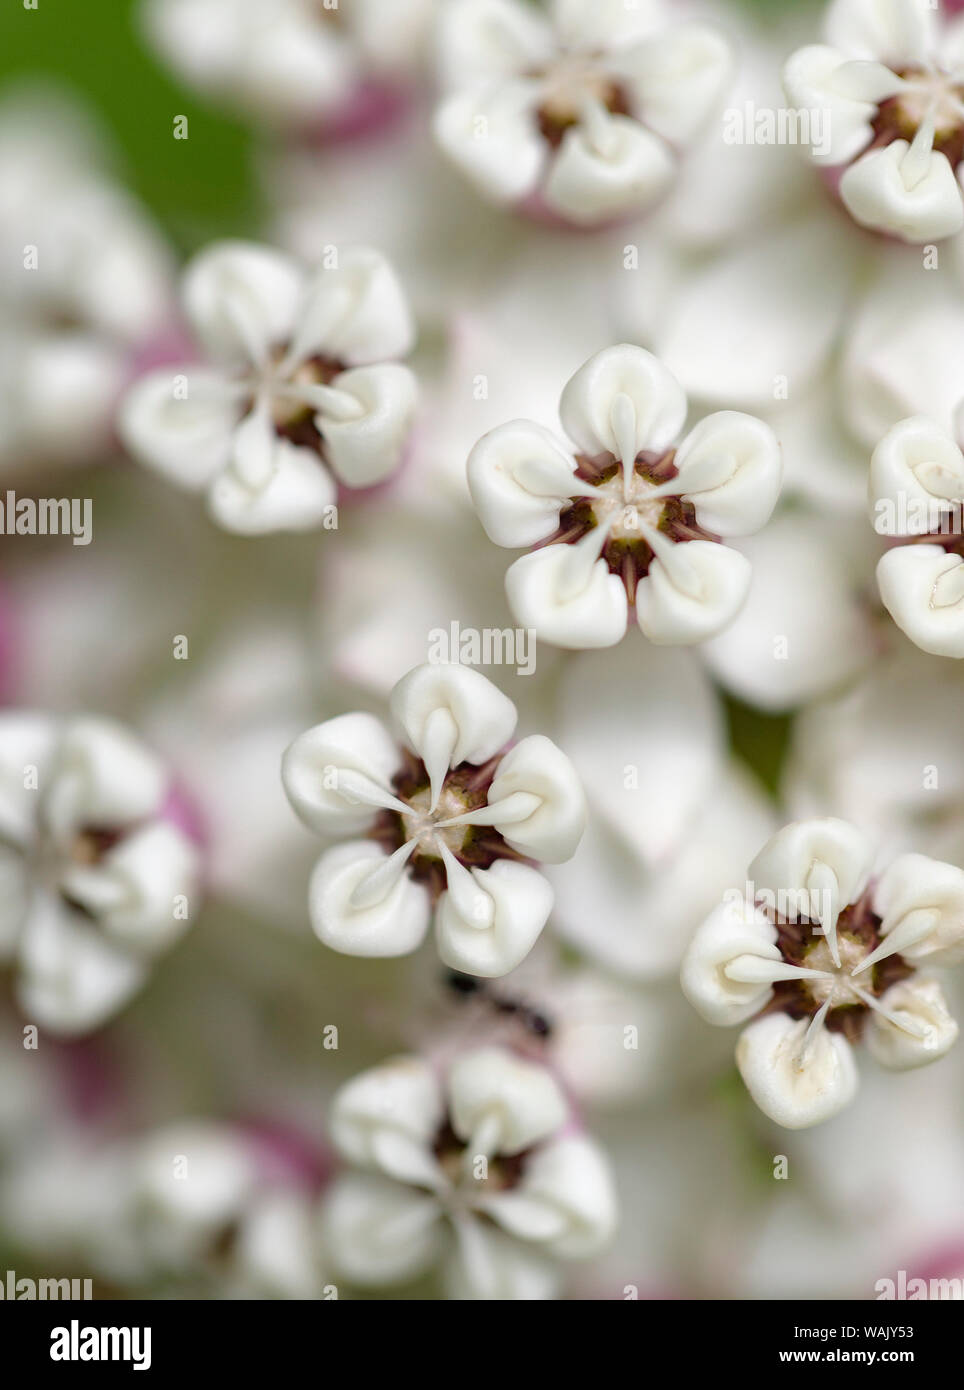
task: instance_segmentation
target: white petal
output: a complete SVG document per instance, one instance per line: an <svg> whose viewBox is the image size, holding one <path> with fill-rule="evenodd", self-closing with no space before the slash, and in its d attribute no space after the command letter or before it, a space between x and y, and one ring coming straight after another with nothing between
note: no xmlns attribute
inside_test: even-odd
<svg viewBox="0 0 964 1390"><path fill-rule="evenodd" d="M185 310L200 341L213 356L236 361L262 362L270 349L287 342L293 329L303 290L303 273L289 257L271 248L240 241L226 241L213 244L193 259L184 275L183 296Z"/></svg>
<svg viewBox="0 0 964 1390"><path fill-rule="evenodd" d="M897 625L920 649L935 655L957 658L964 657L964 560L959 556L946 552L941 546L929 544L910 544L894 547L882 556L877 567L877 579L882 601Z"/></svg>
<svg viewBox="0 0 964 1390"><path fill-rule="evenodd" d="M485 978L497 978L508 974L528 955L542 931L553 905L552 889L544 877L530 866L503 859L495 861L489 870L471 869L471 875L480 892L492 901L490 919L485 923L466 919L459 911L456 896L450 891L443 893L437 905L435 921L438 952L444 964L457 971Z"/></svg>
<svg viewBox="0 0 964 1390"><path fill-rule="evenodd" d="M687 392L713 403L761 410L773 407L778 385L785 377L795 394L813 380L827 361L846 313L856 253L824 219L794 219L785 230L770 231L712 259L689 276L658 327L655 347Z"/></svg>
<svg viewBox="0 0 964 1390"><path fill-rule="evenodd" d="M501 761L487 797L489 806L498 809L498 803L522 793L537 797L540 803L522 820L507 817L505 822L495 819L493 823L501 832L509 845L524 855L545 863L558 863L569 859L575 851L585 827L586 813L585 798L576 771L568 757L549 739L541 735L533 735L519 741Z"/></svg>
<svg viewBox="0 0 964 1390"><path fill-rule="evenodd" d="M915 923L919 929L912 932L916 939L903 946L900 953L908 960L939 965L954 965L964 959L964 869L918 854L912 853L899 856L882 875L874 890L874 909L882 919L881 934L885 941L893 932L906 936Z"/></svg>
<svg viewBox="0 0 964 1390"><path fill-rule="evenodd" d="M136 1196L154 1220L211 1233L236 1216L245 1199L253 1192L257 1179L251 1158L240 1137L213 1124L198 1121L166 1126L139 1145L129 1159ZM185 1160L181 1166L174 1166L177 1158Z"/></svg>
<svg viewBox="0 0 964 1390"><path fill-rule="evenodd" d="M927 161L926 172L920 173L907 140L895 140L886 147L868 153L847 169L840 182L841 198L855 220L863 226L888 232L912 243L935 241L953 235L964 227L964 204L961 190L950 162L942 152L932 152Z"/></svg>
<svg viewBox="0 0 964 1390"><path fill-rule="evenodd" d="M778 499L782 480L782 464L779 444L771 428L757 417L733 411L722 411L706 417L689 433L676 452L674 462L677 469L681 495L693 502L699 524L707 530L725 537L749 534L761 528L769 519Z"/></svg>
<svg viewBox="0 0 964 1390"><path fill-rule="evenodd" d="M505 577L506 594L513 616L522 627L534 630L539 639L561 647L578 649L613 646L625 635L628 607L625 590L619 577L611 573L605 561L599 558L592 565L582 587L572 592L573 547L561 544L549 546L521 557L510 566Z"/></svg>
<svg viewBox="0 0 964 1390"><path fill-rule="evenodd" d="M675 158L662 139L626 116L612 115L600 108L593 119L586 119L568 128L550 165L543 191L546 204L575 225L591 226L630 211L648 208L667 190L675 170Z"/></svg>
<svg viewBox="0 0 964 1390"><path fill-rule="evenodd" d="M29 712L8 710L0 713L0 836L16 845L30 844L35 836L38 813L38 788L47 783L47 770L55 751L59 729L58 722L48 716Z"/></svg>
<svg viewBox="0 0 964 1390"><path fill-rule="evenodd" d="M537 1151L528 1161L519 1187L484 1199L479 1205L503 1227L522 1240L535 1242L562 1259L582 1259L595 1255L608 1244L616 1230L618 1213L615 1190L609 1164L603 1151L588 1138L574 1135L554 1140Z"/></svg>
<svg viewBox="0 0 964 1390"><path fill-rule="evenodd" d="M337 1272L358 1286L392 1285L413 1278L431 1266L441 1253L443 1234L441 1223L442 1210L435 1197L386 1179L350 1173L338 1178L325 1199L322 1214L322 1243Z"/></svg>
<svg viewBox="0 0 964 1390"><path fill-rule="evenodd" d="M515 705L485 677L469 667L447 664L424 664L407 673L393 689L390 704L393 716L403 731L408 745L424 760L434 786L446 769L465 761L478 765L486 761L501 749L512 735L517 721Z"/></svg>
<svg viewBox="0 0 964 1390"><path fill-rule="evenodd" d="M467 1144L472 1155L516 1154L545 1138L561 1127L568 1117L568 1107L558 1083L545 1067L529 1062L498 1046L475 1050L457 1057L450 1068L448 1083L450 1119L456 1135Z"/></svg>
<svg viewBox="0 0 964 1390"><path fill-rule="evenodd" d="M866 1038L868 1049L880 1064L892 1070L907 1070L923 1066L944 1056L956 1041L959 1032L958 1025L950 1015L940 985L934 980L921 979L914 977L891 986L880 999L881 1006L907 1023L923 1036L915 1036L898 1026L880 1013L874 1012L870 1020Z"/></svg>
<svg viewBox="0 0 964 1390"><path fill-rule="evenodd" d="M823 45L808 45L794 52L783 67L783 85L790 106L797 111L820 112L826 139L818 147L812 144L809 153L814 162L830 166L841 165L856 157L869 143L873 133L871 123L876 114L877 102L871 95L861 100L854 91L841 90L840 74L847 65L847 56L836 49Z"/></svg>
<svg viewBox="0 0 964 1390"><path fill-rule="evenodd" d="M832 0L825 19L825 30L830 41L855 57L876 58L903 66L914 60L920 61L932 56L936 35L937 11L928 4L920 4L915 0Z"/></svg>
<svg viewBox="0 0 964 1390"><path fill-rule="evenodd" d="M256 410L251 412L235 431L230 466L211 482L208 493L208 506L213 519L227 530L243 535L259 535L281 530L303 531L319 526L334 503L337 494L334 482L316 453L277 435L265 411Z"/></svg>
<svg viewBox="0 0 964 1390"><path fill-rule="evenodd" d="M633 408L634 426L630 442L637 450L663 450L677 437L685 419L687 407L685 395L675 378L653 354L633 345L621 344L598 352L580 367L564 388L560 402L560 415L564 429L583 452L593 455L606 451L620 458L621 452L614 425L614 403L617 397L628 397Z"/></svg>
<svg viewBox="0 0 964 1390"><path fill-rule="evenodd" d="M353 1165L381 1172L402 1182L434 1187L440 1184L441 1173L432 1147L445 1115L439 1081L428 1063L413 1055L393 1059L354 1078L336 1092L329 1111L329 1136L340 1152Z"/></svg>
<svg viewBox="0 0 964 1390"><path fill-rule="evenodd" d="M871 458L869 495L879 534L918 534L939 528L943 515L949 511L951 502L964 500L964 454L946 432L923 415L899 421L881 440ZM881 504L892 503L898 523L892 530L885 529L888 514ZM901 507L906 517L907 525L899 525Z"/></svg>
<svg viewBox="0 0 964 1390"><path fill-rule="evenodd" d="M714 542L695 540L678 545L688 575L692 575L695 592L691 592L689 577L685 589L664 559L655 558L646 576L637 587L636 599L637 620L641 631L657 645L689 644L702 641L719 633L737 616L748 594L751 578L751 567L745 556L729 547Z"/></svg>
<svg viewBox="0 0 964 1390"><path fill-rule="evenodd" d="M559 1282L554 1262L503 1233L492 1225L466 1215L456 1225L457 1244L447 1262L444 1274L444 1287L450 1300L546 1301L556 1297Z"/></svg>
<svg viewBox="0 0 964 1390"><path fill-rule="evenodd" d="M15 955L22 928L28 917L31 892L31 875L28 862L20 852L5 845L0 845L0 963L9 964Z"/></svg>
<svg viewBox="0 0 964 1390"><path fill-rule="evenodd" d="M732 624L700 650L716 678L738 697L767 710L785 710L836 690L874 660L878 644L863 595L874 559L862 553L874 544L870 526L855 536L853 519L830 520L823 514L794 511L778 514L759 535L740 541L740 549L752 564L752 580L746 603Z"/></svg>
<svg viewBox="0 0 964 1390"><path fill-rule="evenodd" d="M136 954L150 955L171 945L186 930L191 918L191 898L196 885L199 855L193 845L181 831L166 821L156 821L131 833L105 854L99 863L89 868L79 867L65 875L60 886L97 919L109 939ZM177 897L187 897L189 917L178 913Z"/></svg>
<svg viewBox="0 0 964 1390"><path fill-rule="evenodd" d="M167 788L168 777L159 759L122 726L107 719L80 717L66 723L46 787L41 788L43 820L59 838L86 827L115 828L158 811Z"/></svg>
<svg viewBox="0 0 964 1390"><path fill-rule="evenodd" d="M663 0L634 0L630 5L624 0L595 0L591 6L581 0L549 0L554 29L565 48L606 52L607 61L611 61L621 47L639 39L665 23L667 14Z"/></svg>
<svg viewBox="0 0 964 1390"><path fill-rule="evenodd" d="M427 891L402 872L379 902L365 907L354 906L352 896L387 857L375 843L366 840L348 842L326 852L314 868L309 887L309 912L314 932L324 944L344 954L371 957L391 957L409 954L420 945L428 929L430 917L430 905Z"/></svg>
<svg viewBox="0 0 964 1390"><path fill-rule="evenodd" d="M484 196L498 202L513 202L521 199L535 189L546 157L546 150L534 118L537 96L532 82L514 81L495 86L460 92L445 99L436 111L433 124L435 138L441 149Z"/></svg>
<svg viewBox="0 0 964 1390"><path fill-rule="evenodd" d="M364 784L373 783L389 796L392 778L400 769L402 760L399 748L382 723L372 715L360 712L343 715L318 725L300 735L285 751L282 761L282 779L286 793L295 811L307 826L323 834L357 834L369 829L377 812L377 802L362 799L370 789ZM359 774L366 781L351 790L351 773Z"/></svg>
<svg viewBox="0 0 964 1390"><path fill-rule="evenodd" d="M306 282L290 354L297 359L321 354L355 367L405 355L413 345L416 328L402 287L390 263L379 251L366 247L351 247L339 251L337 265L319 270Z"/></svg>
<svg viewBox="0 0 964 1390"><path fill-rule="evenodd" d="M698 134L721 99L733 68L733 50L725 36L713 28L696 23L684 23L659 33L617 57L617 70L630 79L636 113L647 126L674 144L687 143Z"/></svg>
<svg viewBox="0 0 964 1390"><path fill-rule="evenodd" d="M782 956L776 944L777 930L763 912L752 904L730 896L699 927L684 957L680 976L683 993L708 1022L719 1025L731 1025L746 1021L766 1005L772 996L771 982L739 980L727 975L726 967L742 956L753 956L765 962L782 962Z"/></svg>
<svg viewBox="0 0 964 1390"><path fill-rule="evenodd" d="M440 75L444 82L459 87L493 78L510 76L538 66L548 60L552 52L552 37L544 18L528 6L511 0L451 0L439 12L437 41Z"/></svg>
<svg viewBox="0 0 964 1390"><path fill-rule="evenodd" d="M321 410L316 417L316 424L323 438L325 456L337 477L350 488L366 487L382 481L398 468L414 417L417 398L417 383L412 371L399 363L382 363L377 365L356 368L336 376L331 383L332 388L348 395L358 404L358 413L347 419L337 419Z"/></svg>
<svg viewBox="0 0 964 1390"><path fill-rule="evenodd" d="M870 856L866 839L853 825L838 819L826 818L789 823L772 837L748 867L748 879L754 883L757 893L766 892L780 914L792 920L807 920L822 924L833 953L835 949L837 917L847 906L857 901L866 879Z"/></svg>
<svg viewBox="0 0 964 1390"><path fill-rule="evenodd" d="M776 1123L787 1129L799 1129L823 1122L835 1116L851 1102L857 1092L858 1076L852 1048L842 1035L822 1029L811 1039L806 1057L800 1054L809 1023L807 1018L796 1021L780 1012L760 1018L745 1029L737 1044L736 1061L747 1088L759 1108Z"/></svg>
<svg viewBox="0 0 964 1390"><path fill-rule="evenodd" d="M489 431L474 445L467 462L467 478L472 500L486 533L495 544L511 548L529 547L551 535L557 526L562 505L571 495L576 464L550 432L530 421L515 420Z"/></svg>
<svg viewBox="0 0 964 1390"><path fill-rule="evenodd" d="M21 939L20 972L17 989L20 1005L28 1019L53 1034L72 1035L88 1032L104 1023L133 997L143 984L148 973L142 962L108 942L95 925L79 914L71 912L56 899L45 894L36 895Z"/></svg>
<svg viewBox="0 0 964 1390"><path fill-rule="evenodd" d="M123 397L116 424L124 447L139 461L184 487L200 491L230 461L232 437L239 416L238 401L232 397L227 378L203 368L191 366L182 369L162 368L139 379Z"/></svg>
<svg viewBox="0 0 964 1390"><path fill-rule="evenodd" d="M623 644L609 652L576 657L567 666L560 679L558 739L571 758L591 804L592 819L600 818L631 852L631 857L646 865L661 864L678 851L700 811L711 801L723 763L724 742L720 712L709 678L692 653L680 650L657 651L632 630ZM574 876L590 850L584 844L573 863Z"/></svg>

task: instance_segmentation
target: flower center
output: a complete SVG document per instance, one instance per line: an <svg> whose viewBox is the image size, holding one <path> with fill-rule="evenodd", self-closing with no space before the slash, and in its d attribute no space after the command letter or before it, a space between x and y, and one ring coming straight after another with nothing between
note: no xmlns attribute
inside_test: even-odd
<svg viewBox="0 0 964 1390"><path fill-rule="evenodd" d="M567 130L582 121L590 108L602 108L612 114L631 115L630 106L625 92L617 80L608 75L598 56L566 54L534 76L540 79L541 97L537 115L540 132L549 145L555 148L560 144Z"/></svg>
<svg viewBox="0 0 964 1390"><path fill-rule="evenodd" d="M964 85L957 74L950 74L931 67L897 69L897 75L903 79L904 85L900 91L880 104L873 126L875 134L872 147L882 147L899 138L912 142L920 129L929 123L933 126L932 148L937 152L945 154L954 168L964 157Z"/></svg>

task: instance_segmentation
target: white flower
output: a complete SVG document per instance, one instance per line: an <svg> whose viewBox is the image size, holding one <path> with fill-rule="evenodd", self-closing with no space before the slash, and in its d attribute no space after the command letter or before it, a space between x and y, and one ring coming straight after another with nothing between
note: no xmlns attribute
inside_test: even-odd
<svg viewBox="0 0 964 1390"><path fill-rule="evenodd" d="M553 905L552 889L531 860L558 863L572 856L582 834L586 812L582 791L569 759L546 737L534 734L506 749L517 719L514 704L477 671L459 665L425 664L410 671L393 689L390 707L404 743L400 746L376 717L362 713L345 714L306 731L286 750L281 769L285 790L297 814L312 830L332 836L360 836L327 851L317 864L310 885L309 909L314 929L324 943L346 954L376 956L405 955L419 947L433 917L439 954L447 965L469 974L494 977L507 973L526 956L541 932Z"/></svg>
<svg viewBox="0 0 964 1390"><path fill-rule="evenodd" d="M877 564L877 578L882 600L899 627L921 650L938 656L964 658L964 454L945 431L925 417L919 416L900 421L881 439L872 456L869 481L870 504L876 530L901 541L886 551Z"/></svg>
<svg viewBox="0 0 964 1390"><path fill-rule="evenodd" d="M124 1006L146 980L151 960L170 947L185 930L197 907L192 898L198 867L198 851L172 818L167 774L156 758L122 727L108 720L80 717L65 720L18 711L0 716L0 872L3 906L0 916L0 956L16 968L18 1001L29 1020L54 1033L75 1034L95 1028Z"/></svg>
<svg viewBox="0 0 964 1390"><path fill-rule="evenodd" d="M62 1253L65 1247L107 1284L138 1294L163 1288L164 1296L216 1298L318 1298L323 1280L317 1234L317 1175L305 1169L303 1157L285 1153L286 1135L199 1119L174 1122L141 1136L101 1145L67 1140L49 1148L40 1160L14 1167L0 1192L0 1211L23 1245L50 1258L51 1251Z"/></svg>
<svg viewBox="0 0 964 1390"><path fill-rule="evenodd" d="M187 267L183 289L184 307L208 361L155 371L138 381L123 401L119 415L119 431L130 453L184 487L206 491L211 515L226 529L244 534L313 529L333 514L337 481L353 489L381 482L398 467L414 413L417 384L409 369L389 359L407 352L413 340L413 324L401 289L388 263L374 250L359 247L337 253L336 263L307 275L292 259L270 248L241 242L221 242L206 249Z"/></svg>
<svg viewBox="0 0 964 1390"><path fill-rule="evenodd" d="M844 169L838 190L844 203L857 223L918 244L951 236L964 226L964 206L958 172L964 156L964 20L959 16L942 21L937 8L917 0L834 0L827 13L826 44L806 45L791 56L784 69L784 88L793 107L823 113L830 137L824 150L811 150L815 163Z"/></svg>
<svg viewBox="0 0 964 1390"><path fill-rule="evenodd" d="M720 538L749 534L764 525L776 504L781 482L780 450L774 434L761 420L739 412L721 411L704 419L676 446L687 413L686 397L675 379L657 359L641 348L624 344L597 352L569 380L560 399L560 416L574 450L531 421L513 421L486 434L471 451L467 467L469 487L483 526L496 545L535 548L508 568L505 587L517 621L555 645L576 648L612 646L623 637L631 604L642 633L659 645L696 643L721 631L734 619L746 597L750 580L750 563Z"/></svg>
<svg viewBox="0 0 964 1390"><path fill-rule="evenodd" d="M731 69L731 45L716 29L692 21L667 27L656 3L629 6L618 0L599 0L590 7L573 0L554 0L547 17L514 0L455 0L443 8L439 24L439 68L447 94L435 114L435 134L440 146L485 197L506 204L531 199L569 222L590 226L651 205L671 186L681 149L693 141L718 103Z"/></svg>
<svg viewBox="0 0 964 1390"><path fill-rule="evenodd" d="M549 1071L496 1046L460 1054L440 1077L427 1062L416 1056L399 1057L353 1079L338 1092L332 1104L330 1134L341 1154L363 1173L342 1176L328 1195L323 1220L323 1241L337 1269L357 1285L389 1284L411 1279L445 1257L445 1280L451 1296L478 1299L546 1299L554 1296L557 1280L554 1261L589 1258L606 1246L616 1226L616 1199L606 1157L593 1141L572 1130L567 1100Z"/></svg>
<svg viewBox="0 0 964 1390"><path fill-rule="evenodd" d="M845 821L825 819L791 823L775 834L748 868L747 898L731 896L699 927L684 960L680 977L685 995L708 1021L722 1026L750 1021L737 1043L736 1062L754 1101L773 1121L789 1129L803 1128L831 1118L852 1101L859 1084L852 1044L866 1034L868 1049L879 1063L893 1070L913 1069L944 1056L959 1033L936 981L916 976L917 964L955 965L964 955L964 870L918 854L899 855L879 876L870 876L870 853L863 835Z"/></svg>
<svg viewBox="0 0 964 1390"><path fill-rule="evenodd" d="M85 461L111 449L111 420L116 400L141 356L166 327L172 282L170 255L145 211L110 175L85 111L67 100L29 87L9 94L0 106L0 240L8 249L0 265L0 463L7 472L41 463Z"/></svg>
<svg viewBox="0 0 964 1390"><path fill-rule="evenodd" d="M399 81L411 76L434 0L394 0L389 24L380 0L341 0L275 0L269 11L260 0L144 0L141 17L148 40L181 80L206 96L277 125L308 128L320 125L325 132L351 131L381 123L396 107Z"/></svg>

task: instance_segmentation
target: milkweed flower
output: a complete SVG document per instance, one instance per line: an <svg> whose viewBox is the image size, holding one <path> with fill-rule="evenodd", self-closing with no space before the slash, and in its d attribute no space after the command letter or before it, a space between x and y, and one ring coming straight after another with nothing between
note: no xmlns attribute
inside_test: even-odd
<svg viewBox="0 0 964 1390"><path fill-rule="evenodd" d="M0 1188L0 1211L21 1246L44 1258L69 1253L110 1287L157 1296L239 1298L319 1298L323 1292L323 1256L316 1233L319 1177L313 1157L300 1140L274 1127L245 1127L197 1118L175 1121L144 1133L101 1144L82 1143L68 1135L39 1155L12 1167Z"/></svg>
<svg viewBox="0 0 964 1390"><path fill-rule="evenodd" d="M348 955L403 956L419 947L433 918L438 949L444 964L468 974L495 977L511 971L531 949L546 923L554 901L551 887L531 861L558 863L573 855L585 826L585 802L577 776L567 757L547 737L532 734L507 748L518 718L514 704L480 673L463 665L427 664L414 668L393 687L390 709L401 732L401 746L376 717L365 713L344 714L310 729L295 740L283 756L282 777L290 803L309 828L330 836L359 836L325 851L312 874L308 909L315 932L325 944Z"/></svg>
<svg viewBox="0 0 964 1390"><path fill-rule="evenodd" d="M943 18L937 6L917 0L833 0L824 23L827 43L808 45L796 51L786 63L783 76L787 97L796 108L824 115L828 138L810 151L814 163L841 170L839 196L857 223L916 244L950 237L964 227L964 204L960 178L964 151L964 20L959 16Z"/></svg>
<svg viewBox="0 0 964 1390"><path fill-rule="evenodd" d="M607 1157L595 1143L574 1128L565 1096L550 1071L497 1046L461 1053L439 1072L419 1056L398 1057L352 1079L334 1096L330 1116L330 1136L342 1156L361 1172L342 1175L328 1195L322 1219L323 1242L336 1270L357 1285L389 1285L409 1280L442 1261L449 1296L479 1299L544 1299L554 1297L557 1280L556 1262L592 1257L605 1247L617 1226L616 1196Z"/></svg>
<svg viewBox="0 0 964 1390"><path fill-rule="evenodd" d="M562 392L559 409L563 427L574 443L572 450L535 422L518 419L488 432L474 447L466 464L470 491L485 532L498 546L535 548L512 564L506 574L507 599L518 622L549 643L570 648L607 647L621 641L632 605L641 631L659 645L697 643L719 632L735 618L747 595L751 573L749 561L721 539L756 532L771 517L781 485L780 447L770 427L753 416L725 410L706 417L677 445L687 413L686 395L662 363L644 349L623 343L595 354L575 373Z"/></svg>
<svg viewBox="0 0 964 1390"><path fill-rule="evenodd" d="M961 658L964 652L964 454L947 432L924 416L915 416L897 423L879 442L870 461L869 494L875 526L879 533L896 539L877 564L877 579L882 601L901 630L922 650L934 655Z"/></svg>
<svg viewBox="0 0 964 1390"><path fill-rule="evenodd" d="M113 721L88 717L57 718L28 711L0 715L0 876L4 891L0 920L0 956L15 968L17 998L27 1018L54 1034L79 1034L97 1027L126 1004L146 981L152 960L171 947L189 925L199 864L198 850L179 824L165 767L131 733Z"/></svg>
<svg viewBox="0 0 964 1390"><path fill-rule="evenodd" d="M880 875L871 875L868 844L851 824L832 818L791 823L772 837L749 867L747 894L729 896L697 930L683 963L680 977L685 995L709 1022L727 1026L752 1020L737 1042L736 1063L755 1103L776 1123L795 1130L830 1119L853 1100L859 1083L853 1046L862 1037L878 1064L897 1071L920 1067L945 1055L959 1034L937 980L917 975L919 965L950 966L964 958L964 870L917 853L900 855Z"/></svg>
<svg viewBox="0 0 964 1390"><path fill-rule="evenodd" d="M394 0L389 23L380 0L276 0L269 10L258 0L146 0L141 9L142 25L150 45L181 80L205 96L279 127L330 134L353 134L380 125L395 112L404 88L411 82L434 0Z"/></svg>
<svg viewBox="0 0 964 1390"><path fill-rule="evenodd" d="M135 383L122 402L118 425L123 442L134 457L187 489L206 492L210 514L225 529L243 534L313 529L335 515L336 481L356 490L381 482L399 466L414 413L417 383L409 368L391 359L410 350L415 330L404 295L391 267L377 251L360 247L332 253L332 263L307 274L295 261L270 247L231 241L216 243L199 254L185 271L182 304L207 359L202 363L157 369Z"/></svg>
<svg viewBox="0 0 964 1390"><path fill-rule="evenodd" d="M732 66L731 44L716 29L696 22L668 24L661 6L651 1L633 6L614 0L587 6L580 0L555 0L544 15L514 0L455 0L440 12L438 45L440 78L448 93L436 112L434 127L439 146L486 198L503 204L531 200L571 223L588 226L649 207L670 187L682 149L694 141L719 101Z"/></svg>

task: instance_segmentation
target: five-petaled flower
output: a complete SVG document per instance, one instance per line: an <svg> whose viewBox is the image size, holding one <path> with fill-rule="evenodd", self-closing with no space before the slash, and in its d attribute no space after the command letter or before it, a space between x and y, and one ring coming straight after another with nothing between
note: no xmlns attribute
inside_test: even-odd
<svg viewBox="0 0 964 1390"><path fill-rule="evenodd" d="M900 855L880 874L871 873L866 839L847 821L824 819L791 823L774 835L750 866L746 896L728 897L698 929L681 966L682 990L707 1021L723 1026L751 1021L737 1043L736 1062L755 1103L776 1123L795 1130L829 1119L853 1100L859 1081L852 1044L863 1037L876 1061L893 1071L914 1068L943 1057L959 1033L937 980L917 976L918 965L950 966L964 958L964 870L916 853Z"/></svg>
<svg viewBox="0 0 964 1390"><path fill-rule="evenodd" d="M0 716L0 874L4 904L0 917L0 956L16 966L18 999L28 1018L55 1033L76 1034L95 1028L120 1009L145 982L152 960L172 945L188 926L200 856L192 840L177 823L178 809L165 768L135 737L112 721L83 717L64 719L18 711Z"/></svg>
<svg viewBox="0 0 964 1390"><path fill-rule="evenodd" d="M811 153L814 162L843 170L839 185L840 197L857 223L918 244L951 236L964 226L964 197L959 179L964 153L964 16L943 21L935 4L919 0L833 0L825 24L827 43L804 46L788 58L783 76L787 97L796 108L826 115L829 138L825 148Z"/></svg>
<svg viewBox="0 0 964 1390"><path fill-rule="evenodd" d="M440 1069L416 1055L397 1058L360 1075L343 1087L333 1101L329 1134L347 1161L366 1172L342 1175L328 1196L322 1229L325 1248L337 1271L357 1285L388 1285L412 1279L442 1260L446 1285L452 1297L483 1299L544 1299L554 1296L557 1261L592 1257L606 1245L616 1228L616 1199L608 1161L598 1145L575 1129L565 1096L549 1070L496 1046L461 1054Z"/></svg>
<svg viewBox="0 0 964 1390"><path fill-rule="evenodd" d="M401 746L378 719L366 713L348 713L316 726L297 738L284 754L282 776L290 803L307 826L328 836L365 835L325 851L313 872L308 905L314 930L324 943L345 954L396 957L416 950L434 918L439 954L448 966L471 975L494 977L508 973L527 955L547 921L554 900L550 885L531 861L560 863L574 854L585 824L585 800L570 760L546 736L532 735L507 748L518 718L514 704L479 672L458 665L428 664L413 669L394 686L389 703L405 744Z"/></svg>
<svg viewBox="0 0 964 1390"><path fill-rule="evenodd" d="M537 205L572 223L588 226L649 207L669 188L676 172L680 149L695 139L720 98L731 69L731 46L719 31L695 21L668 26L657 0L634 6L619 0L553 0L548 17L515 0L453 0L440 14L440 78L449 92L435 114L435 134L441 148L485 196L497 202Z"/></svg>
<svg viewBox="0 0 964 1390"><path fill-rule="evenodd" d="M947 432L925 417L919 415L899 422L881 439L872 456L869 480L869 495L875 526L880 534L898 538L878 561L877 580L882 600L899 628L921 649L935 655L963 658L964 650L964 454Z"/></svg>
<svg viewBox="0 0 964 1390"><path fill-rule="evenodd" d="M191 490L206 490L211 514L226 529L245 534L312 529L332 515L338 481L350 488L364 488L383 481L399 466L415 409L416 383L410 369L389 359L406 353L415 335L408 306L392 269L378 252L363 247L334 252L333 263L308 275L291 258L268 247L226 241L207 248L187 267L183 290L184 308L210 362L156 370L134 384L121 405L118 428L129 451L142 461Z"/></svg>
<svg viewBox="0 0 964 1390"><path fill-rule="evenodd" d="M717 634L731 622L745 602L751 575L748 559L720 539L753 533L768 521L779 495L782 473L779 445L769 426L751 415L725 410L706 417L674 448L687 414L687 398L676 380L650 352L624 343L596 353L568 381L560 401L561 424L576 446L574 453L537 423L519 419L490 431L473 448L467 464L469 490L485 530L494 543L507 547L537 547L511 565L505 577L508 600L518 622L549 643L570 648L609 647L623 638L631 605L642 632L656 644L690 644Z"/></svg>

